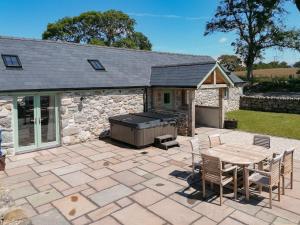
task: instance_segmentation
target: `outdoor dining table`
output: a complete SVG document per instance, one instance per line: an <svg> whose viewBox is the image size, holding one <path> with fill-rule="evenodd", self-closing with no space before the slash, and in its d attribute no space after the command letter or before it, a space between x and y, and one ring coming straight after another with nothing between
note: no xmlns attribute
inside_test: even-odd
<svg viewBox="0 0 300 225"><path fill-rule="evenodd" d="M231 144L222 144L202 151L201 153L212 156L217 157L223 162L233 164L243 168L243 183L246 199L249 200L249 186L248 179L249 173L247 169L246 169L249 165L254 164L258 164L258 169L263 169L263 160L272 157L274 151L260 146L251 145Z"/></svg>

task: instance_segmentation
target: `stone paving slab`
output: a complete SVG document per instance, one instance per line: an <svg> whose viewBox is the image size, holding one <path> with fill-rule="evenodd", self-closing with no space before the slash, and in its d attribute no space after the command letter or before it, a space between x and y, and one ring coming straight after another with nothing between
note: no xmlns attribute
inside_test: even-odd
<svg viewBox="0 0 300 225"><path fill-rule="evenodd" d="M87 183L94 180L93 178L84 173L80 171L76 171L78 172L71 173L61 176L61 180L62 178L65 182L74 187L80 185Z"/></svg>
<svg viewBox="0 0 300 225"><path fill-rule="evenodd" d="M149 209L159 215L166 220L175 225L188 225L198 219L201 215L191 210L172 200L168 199L165 199L149 207Z"/></svg>
<svg viewBox="0 0 300 225"><path fill-rule="evenodd" d="M97 140L71 146L67 146L18 155L7 159L7 170L0 173L0 177L5 187L11 189L11 196L15 199L16 205L24 209L28 216L32 218L33 224L49 225L64 225L68 224L79 225L85 224L100 225L139 225L144 224L155 225L186 224L190 225L237 224L300 224L300 161L295 160L294 167L294 189L286 188L286 193L278 203L276 194L274 194L273 209L268 208L268 193L264 192L260 195L256 192L250 194L250 201L245 201L243 196L239 195L237 200L232 199L232 192L224 191L224 204L219 207L218 189L212 190L207 187L208 199L202 199L202 188L198 178L194 181L189 177L191 173L191 159L189 137L178 136L181 147L172 148L166 151L153 147L137 150L109 140ZM196 130L202 148L209 148L208 134L221 133L221 140L226 143L242 143L251 144L253 135L245 132L207 128L201 128ZM284 146L296 145L296 158L299 154L298 141L271 137L271 144L280 150Z"/></svg>
<svg viewBox="0 0 300 225"><path fill-rule="evenodd" d="M163 225L165 222L160 218L152 213L146 209L142 207L137 204L132 205L112 214L113 216L114 217L118 219L122 224L127 225L142 225L140 224L147 225Z"/></svg>
<svg viewBox="0 0 300 225"><path fill-rule="evenodd" d="M41 214L36 216L31 219L33 224L34 225L70 225L70 223L56 210L52 210L47 212L43 214Z"/></svg>
<svg viewBox="0 0 300 225"><path fill-rule="evenodd" d="M125 185L120 184L118 185L117 185L99 192L94 194L88 197L94 202L101 207L102 206L120 199L133 193L133 190L125 186Z"/></svg>
<svg viewBox="0 0 300 225"><path fill-rule="evenodd" d="M47 203L51 202L62 197L62 196L59 192L54 189L50 189L52 190L37 193L37 194L32 195L26 198L34 207L40 206Z"/></svg>
<svg viewBox="0 0 300 225"><path fill-rule="evenodd" d="M87 166L81 163L76 163L78 164L74 164L63 167L56 169L52 170L53 173L59 176L59 175L63 175L69 173L74 172L87 168Z"/></svg>
<svg viewBox="0 0 300 225"><path fill-rule="evenodd" d="M144 182L146 179L140 176L139 176L132 172L128 171L121 171L123 172L116 173L111 176L111 177L119 182L128 186L131 186Z"/></svg>
<svg viewBox="0 0 300 225"><path fill-rule="evenodd" d="M143 183L143 185L144 185L162 194L166 195L170 195L170 194L175 192L183 188L183 187L178 185L174 183L158 177L156 177L154 178L149 180Z"/></svg>
<svg viewBox="0 0 300 225"><path fill-rule="evenodd" d="M57 200L51 203L69 220L71 220L75 218L79 217L96 209L97 209L97 206L81 195L79 194L74 194L61 199Z"/></svg>

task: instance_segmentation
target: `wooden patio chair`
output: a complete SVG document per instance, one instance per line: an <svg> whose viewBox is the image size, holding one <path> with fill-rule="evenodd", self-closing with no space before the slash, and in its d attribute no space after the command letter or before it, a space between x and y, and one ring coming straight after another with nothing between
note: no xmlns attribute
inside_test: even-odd
<svg viewBox="0 0 300 225"><path fill-rule="evenodd" d="M293 155L295 150L293 147L292 149L286 150L283 155L283 158L281 168L282 186L282 190L283 196L285 193L285 177L289 175L290 177L290 186L292 190L293 188Z"/></svg>
<svg viewBox="0 0 300 225"><path fill-rule="evenodd" d="M213 134L215 135L210 135L208 136L209 140L210 148L217 146L222 144L220 136L220 134Z"/></svg>
<svg viewBox="0 0 300 225"><path fill-rule="evenodd" d="M246 168L250 171L255 172L248 178L249 186L248 184L249 187L251 183L253 183L259 186L259 193L261 193L262 189L261 187L264 186L269 188L269 204L271 209L272 207L272 191L273 187L277 186L278 188L278 201L280 201L280 181L281 165L282 155L277 156L277 157L272 159L269 165L269 172L264 171L250 168Z"/></svg>
<svg viewBox="0 0 300 225"><path fill-rule="evenodd" d="M209 140L210 148L216 147L216 146L224 144L221 141L221 139L220 134L213 134L215 135L210 135L208 136ZM228 163L222 162L222 165L223 169L225 168L232 167L233 165Z"/></svg>
<svg viewBox="0 0 300 225"><path fill-rule="evenodd" d="M202 162L201 158L200 147L199 138L195 137L189 141L191 146L192 152L192 177L194 178L196 170L196 168L199 168L198 172L200 172L201 168L201 164Z"/></svg>
<svg viewBox="0 0 300 225"><path fill-rule="evenodd" d="M253 141L253 145L261 146L266 148L269 149L270 147L270 137L268 136L258 135L254 135Z"/></svg>
<svg viewBox="0 0 300 225"><path fill-rule="evenodd" d="M234 197L236 200L237 194L237 168L236 166L232 166L228 168L224 169L222 169L222 163L219 158L203 154L201 154L202 158L202 178L203 198L207 197L206 196L206 189L205 187L206 181L219 185L220 189L220 205L222 205L223 197L223 186L231 182L233 182L234 190Z"/></svg>
<svg viewBox="0 0 300 225"><path fill-rule="evenodd" d="M267 149L270 149L271 145L270 147L270 138L269 136L259 135L254 135L253 140L253 145L259 146L263 147ZM267 170L269 163L270 165L271 158L270 158L263 160L263 166L264 170ZM255 168L255 165L254 166Z"/></svg>

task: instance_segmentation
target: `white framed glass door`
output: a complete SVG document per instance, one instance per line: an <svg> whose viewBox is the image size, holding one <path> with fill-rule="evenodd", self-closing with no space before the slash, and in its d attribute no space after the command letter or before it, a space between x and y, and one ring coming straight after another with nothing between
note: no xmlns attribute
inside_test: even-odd
<svg viewBox="0 0 300 225"><path fill-rule="evenodd" d="M21 152L34 150L40 148L53 146L59 144L59 132L58 109L58 104L56 95L50 95L47 94L43 95L31 95L15 96L14 101L14 144L17 152Z"/></svg>
<svg viewBox="0 0 300 225"><path fill-rule="evenodd" d="M54 95L42 95L37 99L38 101L38 146L44 147L58 144L59 136L59 131L58 126L59 128L58 116L57 97Z"/></svg>

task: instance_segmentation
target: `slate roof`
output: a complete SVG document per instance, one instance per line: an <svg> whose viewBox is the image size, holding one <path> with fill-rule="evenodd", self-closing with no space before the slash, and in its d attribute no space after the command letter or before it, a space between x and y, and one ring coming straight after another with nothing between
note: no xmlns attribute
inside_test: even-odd
<svg viewBox="0 0 300 225"><path fill-rule="evenodd" d="M179 87L177 86L196 88L197 86L211 70L215 67L216 63L215 61L207 61L209 62L201 63L187 64L162 66L152 67L150 85L153 86Z"/></svg>
<svg viewBox="0 0 300 225"><path fill-rule="evenodd" d="M242 80L242 79L232 72L230 71L225 67L220 64L219 64L220 66L228 76L231 80L233 83L237 85L246 83L246 81Z"/></svg>
<svg viewBox="0 0 300 225"><path fill-rule="evenodd" d="M239 84L243 84L247 83L247 82L243 80L235 74L231 72L228 76L234 84L238 85Z"/></svg>
<svg viewBox="0 0 300 225"><path fill-rule="evenodd" d="M61 42L4 37L0 37L0 54L5 54L18 55L24 69L7 69L0 57L0 92L48 90L57 90L110 88L133 87L144 87L150 85L151 69L154 66L176 64L189 64L215 62L214 59L208 56L202 56L179 54L166 53L135 50L69 43L65 42ZM98 59L105 68L105 71L95 71L87 61L89 59Z"/></svg>

